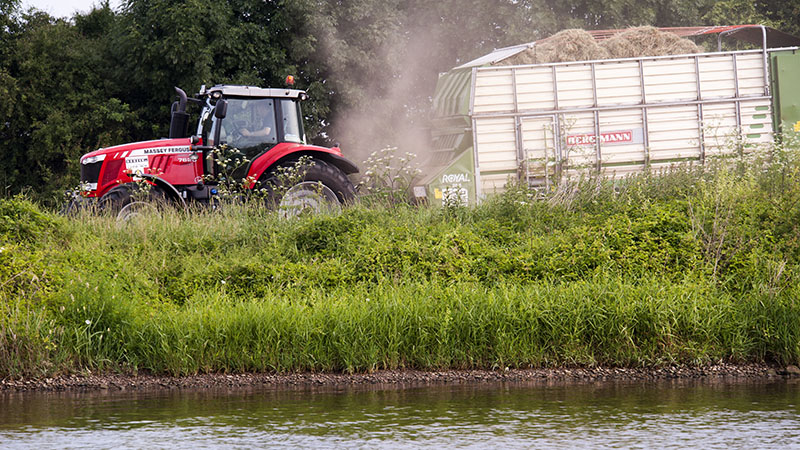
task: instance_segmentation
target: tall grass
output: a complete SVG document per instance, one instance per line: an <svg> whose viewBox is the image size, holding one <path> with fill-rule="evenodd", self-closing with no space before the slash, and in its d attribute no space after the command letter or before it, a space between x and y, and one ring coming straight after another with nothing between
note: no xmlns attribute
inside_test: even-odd
<svg viewBox="0 0 800 450"><path fill-rule="evenodd" d="M625 180L586 179L564 184L544 197L519 186L476 207L420 208L372 205L351 207L336 215L284 220L267 210L231 205L219 211L167 212L120 226L110 217L91 215L65 218L43 211L21 196L0 201L0 377L42 376L75 371L149 371L174 374L225 371L367 371L386 368L486 368L570 365L616 365L703 364L714 360L800 362L800 313L798 281L800 257L800 183L796 150L782 149L767 160L750 160L737 166L722 163L704 168L676 168L667 174L646 174Z"/></svg>

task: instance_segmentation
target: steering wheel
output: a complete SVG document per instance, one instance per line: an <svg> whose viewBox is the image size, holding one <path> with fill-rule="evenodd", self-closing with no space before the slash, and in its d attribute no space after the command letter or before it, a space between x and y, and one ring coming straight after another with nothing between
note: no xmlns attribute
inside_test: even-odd
<svg viewBox="0 0 800 450"><path fill-rule="evenodd" d="M230 132L230 137L229 141L232 142L240 142L246 140L245 136L241 133L241 128L237 128Z"/></svg>

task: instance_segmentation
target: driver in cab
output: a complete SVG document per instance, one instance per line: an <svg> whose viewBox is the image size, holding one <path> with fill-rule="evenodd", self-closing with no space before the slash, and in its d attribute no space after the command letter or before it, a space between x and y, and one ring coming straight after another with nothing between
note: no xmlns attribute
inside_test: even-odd
<svg viewBox="0 0 800 450"><path fill-rule="evenodd" d="M255 101L253 104L251 117L248 124L240 130L241 135L245 137L265 137L270 136L273 112L268 102L264 101Z"/></svg>

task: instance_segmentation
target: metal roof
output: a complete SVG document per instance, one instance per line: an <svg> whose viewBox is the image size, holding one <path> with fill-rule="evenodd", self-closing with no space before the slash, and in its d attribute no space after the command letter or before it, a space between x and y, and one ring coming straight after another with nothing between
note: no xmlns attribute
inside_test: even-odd
<svg viewBox="0 0 800 450"><path fill-rule="evenodd" d="M494 50L493 52L454 68L455 69L461 69L482 66L488 64L492 65L500 61L515 55L529 48L534 47L536 43L541 41L536 41L534 42L526 43Z"/></svg>
<svg viewBox="0 0 800 450"><path fill-rule="evenodd" d="M215 92L221 92L224 97L250 97L254 98L281 97L296 99L297 98L304 99L307 95L305 91L292 89L268 88L263 88L252 86L230 85L217 85L210 88L202 90L199 94L206 95Z"/></svg>

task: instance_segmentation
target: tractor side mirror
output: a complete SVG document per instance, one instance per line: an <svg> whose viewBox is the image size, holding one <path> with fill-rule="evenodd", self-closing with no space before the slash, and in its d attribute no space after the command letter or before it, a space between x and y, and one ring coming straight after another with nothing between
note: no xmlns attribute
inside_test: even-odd
<svg viewBox="0 0 800 450"><path fill-rule="evenodd" d="M214 114L217 119L222 119L226 117L227 111L227 107L228 105L226 100L222 100L217 101L215 108Z"/></svg>

